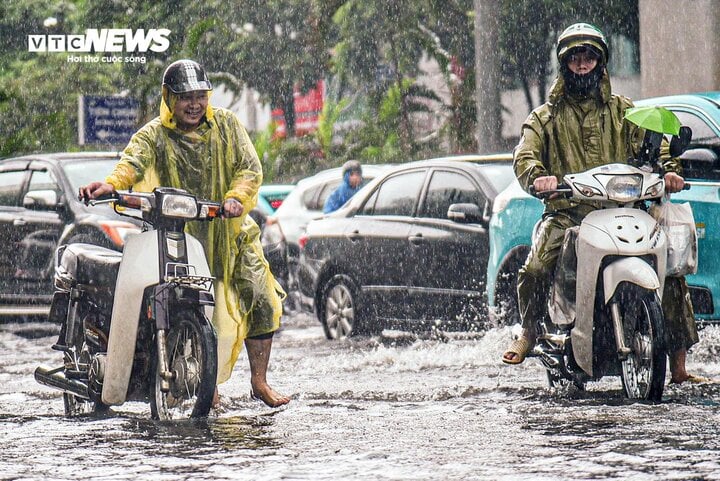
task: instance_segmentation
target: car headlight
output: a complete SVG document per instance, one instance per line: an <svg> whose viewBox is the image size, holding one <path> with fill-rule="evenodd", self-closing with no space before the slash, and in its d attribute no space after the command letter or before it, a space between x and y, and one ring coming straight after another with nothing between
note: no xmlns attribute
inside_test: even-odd
<svg viewBox="0 0 720 481"><path fill-rule="evenodd" d="M198 214L197 202L194 197L183 195L170 194L162 197L161 211L163 215L173 217L192 219L196 218Z"/></svg>
<svg viewBox="0 0 720 481"><path fill-rule="evenodd" d="M606 185L607 194L609 199L621 203L627 203L640 198L642 185L642 176L638 175L618 175L610 178Z"/></svg>

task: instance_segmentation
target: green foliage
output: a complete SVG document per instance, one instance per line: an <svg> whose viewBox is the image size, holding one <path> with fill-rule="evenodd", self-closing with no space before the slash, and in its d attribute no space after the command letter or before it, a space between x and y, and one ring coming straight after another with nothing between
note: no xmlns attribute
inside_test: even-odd
<svg viewBox="0 0 720 481"><path fill-rule="evenodd" d="M265 130L260 131L253 137L253 144L263 167L264 180L269 183L274 181L275 174L275 161L278 155L281 142L280 138L275 136L277 124L272 120Z"/></svg>
<svg viewBox="0 0 720 481"><path fill-rule="evenodd" d="M278 140L270 130L256 134L255 143L264 163L266 179L291 178L303 164L310 171L354 157L367 162L402 161L439 152L475 150L475 68L473 0L246 0L229 4L224 0L143 2L139 0L28 0L0 3L0 133L0 156L32 151L77 149L77 97L82 94L105 95L123 93L142 100L141 123L157 115L161 76L168 62L188 56L205 65L214 83L222 83L237 93L246 85L260 92L263 100L284 110L291 135L294 121L293 88L307 89L332 73L338 86L327 100L317 134L312 138ZM503 62L503 88L525 88L529 107L542 102L552 67L555 37L563 27L580 20L597 24L607 34L619 33L638 40L638 0L497 0L499 21L498 50ZM146 64L99 64L66 62L67 54L42 54L27 52L27 35L49 33L83 33L86 28L170 29L170 48L165 52L148 52ZM412 80L419 77L419 63L428 55L437 62L449 91L441 98ZM433 123L441 125L437 132L418 132L417 115L435 115ZM356 128L335 139L337 122L348 120L351 105ZM530 97L534 82L540 83L540 96ZM47 17L57 18L57 25L43 26Z"/></svg>
<svg viewBox="0 0 720 481"><path fill-rule="evenodd" d="M331 158L332 141L335 126L342 112L349 103L349 99L341 99L338 103L330 99L326 99L318 121L318 128L316 134L316 138L324 158Z"/></svg>

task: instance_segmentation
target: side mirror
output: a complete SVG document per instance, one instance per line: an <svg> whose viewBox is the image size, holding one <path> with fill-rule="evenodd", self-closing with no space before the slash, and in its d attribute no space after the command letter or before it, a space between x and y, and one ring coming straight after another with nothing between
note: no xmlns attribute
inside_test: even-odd
<svg viewBox="0 0 720 481"><path fill-rule="evenodd" d="M58 206L58 196L56 191L52 190L39 190L35 191L31 191L26 194L23 199L23 207L28 209L39 210L55 210Z"/></svg>
<svg viewBox="0 0 720 481"><path fill-rule="evenodd" d="M456 204L452 204L448 209L447 218L455 222L462 223L482 223L485 218L480 207L472 203L460 203Z"/></svg>
<svg viewBox="0 0 720 481"><path fill-rule="evenodd" d="M678 136L673 136L670 143L670 155L674 157L680 156L687 148L692 138L692 131L690 127L686 126L681 126Z"/></svg>

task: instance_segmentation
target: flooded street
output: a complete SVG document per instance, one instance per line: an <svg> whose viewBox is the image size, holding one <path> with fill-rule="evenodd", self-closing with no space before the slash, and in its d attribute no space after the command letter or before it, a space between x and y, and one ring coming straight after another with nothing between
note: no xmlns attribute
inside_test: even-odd
<svg viewBox="0 0 720 481"><path fill-rule="evenodd" d="M513 369L498 362L509 335L507 328L474 335L453 333L441 338L418 337L393 331L379 337L329 343L314 318L300 316L287 321L275 341L269 381L281 392L292 394L293 400L287 408L270 409L250 398L246 357L242 356L229 383L219 386L224 405L207 420L173 423L152 421L147 404L125 404L104 417L65 418L61 394L36 383L31 375L37 364L57 365L61 354L50 350L57 327L34 323L0 323L0 433L0 479L122 479L145 480L246 479L355 479L384 480L469 479L483 480L548 479L682 479L705 480L720 479L720 385L669 386L660 405L626 402L617 377L589 384L587 392L547 389L544 371L535 359ZM708 328L700 332L701 343L690 353L689 372L720 378L720 330Z"/></svg>

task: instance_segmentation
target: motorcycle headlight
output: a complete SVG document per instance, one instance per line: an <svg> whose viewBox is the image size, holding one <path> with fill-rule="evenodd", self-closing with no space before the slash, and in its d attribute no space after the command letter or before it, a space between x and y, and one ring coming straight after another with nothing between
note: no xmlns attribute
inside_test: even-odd
<svg viewBox="0 0 720 481"><path fill-rule="evenodd" d="M642 181L642 176L638 175L619 175L611 177L606 186L607 195L609 199L617 202L624 203L639 199L641 195Z"/></svg>
<svg viewBox="0 0 720 481"><path fill-rule="evenodd" d="M197 203L194 197L183 195L176 195L166 195L162 197L161 211L164 216L176 217L189 219L193 219L197 217L198 213Z"/></svg>

